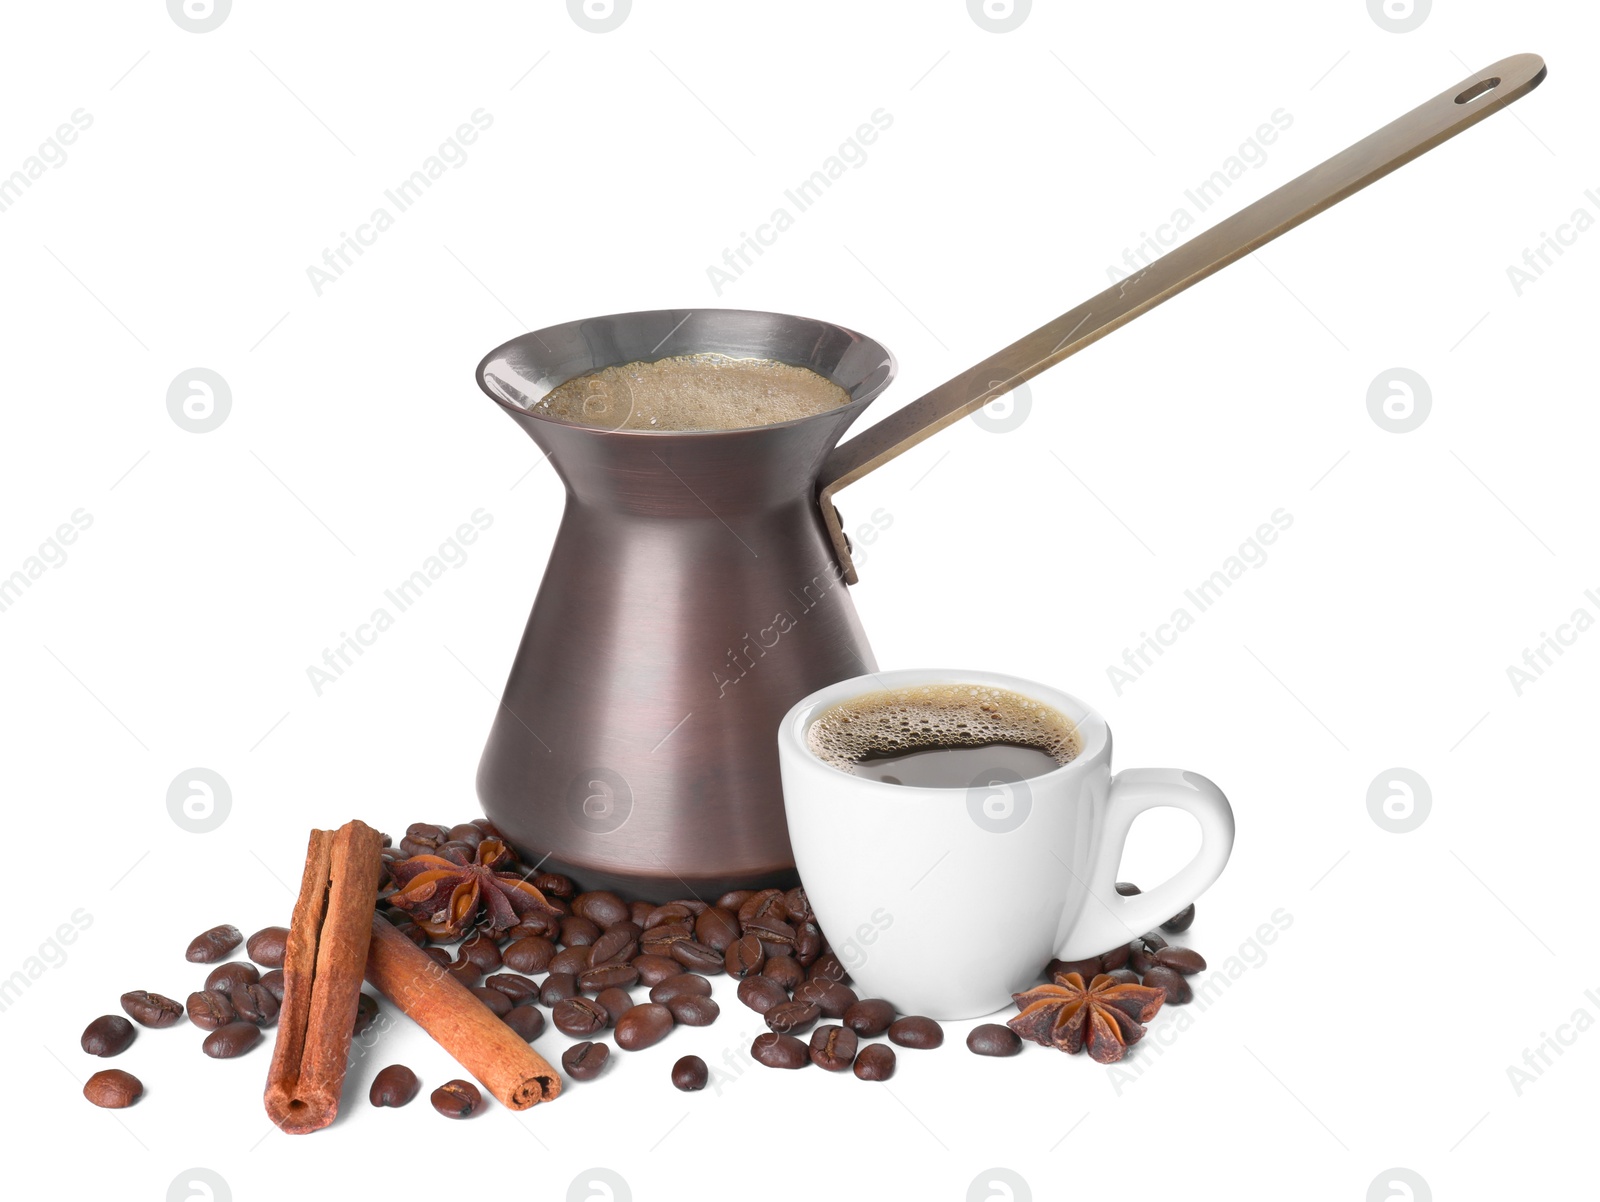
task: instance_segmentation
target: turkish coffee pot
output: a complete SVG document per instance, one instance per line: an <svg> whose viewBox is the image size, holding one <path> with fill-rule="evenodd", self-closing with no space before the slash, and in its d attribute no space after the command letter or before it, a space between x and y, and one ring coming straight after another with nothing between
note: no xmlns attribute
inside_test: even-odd
<svg viewBox="0 0 1600 1202"><path fill-rule="evenodd" d="M1523 53L1475 74L849 439L838 441L894 378L895 359L880 342L826 321L767 312L695 309L636 312L583 319L527 333L490 351L477 370L479 385L540 446L566 487L565 507L547 566L480 763L476 785L485 812L533 865L571 875L586 888L614 888L652 901L795 883L778 771L777 726L793 702L831 683L878 669L848 590L858 577L834 495L875 468L1185 289L1523 96L1543 81L1543 59ZM603 368L691 353L780 361L818 372L849 393L848 404L796 420L743 429L682 431L618 428L629 398L598 392L585 400L592 425L559 420L535 408L554 387Z"/></svg>

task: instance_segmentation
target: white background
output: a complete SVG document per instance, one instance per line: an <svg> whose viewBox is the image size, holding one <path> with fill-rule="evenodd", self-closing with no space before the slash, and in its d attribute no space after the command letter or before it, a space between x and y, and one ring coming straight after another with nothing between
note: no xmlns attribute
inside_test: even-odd
<svg viewBox="0 0 1600 1202"><path fill-rule="evenodd" d="M955 1198L994 1165L1020 1175L1013 1197L1142 1190L1358 1200L1393 1165L1418 1173L1437 1198L1546 1194L1589 1144L1598 1036L1560 1025L1600 1010L1591 928L1597 633L1586 633L1519 697L1505 671L1600 587L1593 523L1595 233L1586 232L1519 296L1506 270L1580 207L1600 216L1592 121L1596 18L1581 4L1442 3L1413 33L1386 31L1358 0L1279 6L1040 4L1014 33L983 30L960 3L639 3L615 32L589 33L559 4L239 4L215 31L196 35L144 1L8 6L0 49L0 176L19 168L79 108L93 124L0 215L8 426L0 457L0 577L23 566L81 508L93 523L0 617L12 866L0 974L37 975L0 1015L7 1079L0 1102L14 1173L45 1172L53 1196L159 1198L206 1167L235 1199L483 1189L510 1163L532 1197L586 1196L592 1165L619 1173L633 1199L703 1196L720 1180L759 1180L761 1195ZM190 935L221 920L249 929L287 918L308 830L358 816L385 829L477 815L472 774L564 500L558 478L471 380L483 352L520 331L602 312L721 305L823 316L883 339L902 365L883 409L905 402L1106 285L1108 269L1281 107L1293 123L1200 224L1209 224L1492 61L1523 50L1545 54L1551 78L1529 97L1035 381L1026 420L1006 435L963 421L843 493L846 520L892 514L853 594L883 667L959 664L1049 680L1100 707L1117 733L1119 763L1192 766L1229 791L1239 843L1187 940L1219 966L1280 909L1293 925L1177 1038L1164 1011L1120 1088L1105 1068L1033 1047L1011 1062L971 1057L956 1023L938 1053L903 1052L892 1084L753 1068L698 1096L671 1090L668 1066L686 1052L737 1059L758 1027L727 992L720 1023L618 1060L601 1080L520 1116L497 1106L455 1129L426 1105L373 1112L364 1098L375 1065L404 1059L433 1087L458 1070L404 1021L350 1075L345 1120L310 1139L275 1134L258 1101L270 1052L211 1063L191 1026L148 1032L116 1063L146 1080L145 1100L115 1114L85 1104L80 1028L133 987L184 997L204 975L181 958ZM320 697L305 670L481 507L495 519L468 556ZM719 297L706 271L881 107L894 121L854 168ZM1106 670L1282 507L1294 521L1268 554L1133 684L1115 690ZM431 190L320 296L306 271L479 108L494 122ZM226 779L233 808L215 832L191 835L167 817L168 783L198 765ZM1368 816L1368 784L1397 765L1428 781L1433 810L1411 834L1390 834ZM1368 385L1396 365L1422 374L1433 409L1413 433L1389 433L1368 416ZM168 416L168 385L197 366L221 373L232 393L226 421L198 435ZM1183 858L1189 832L1154 821L1136 831L1122 875L1149 882ZM1574 1043L1518 1095L1506 1070L1558 1028ZM48 943L77 910L92 921L64 950Z"/></svg>

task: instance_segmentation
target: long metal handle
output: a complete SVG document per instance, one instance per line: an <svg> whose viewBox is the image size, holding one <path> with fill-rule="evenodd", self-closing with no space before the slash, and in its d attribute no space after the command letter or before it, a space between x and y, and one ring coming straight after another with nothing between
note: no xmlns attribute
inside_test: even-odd
<svg viewBox="0 0 1600 1202"><path fill-rule="evenodd" d="M837 447L823 466L819 505L847 583L858 579L833 501L834 494L870 471L1168 299L1525 95L1544 79L1547 67L1538 55L1520 53L1477 72L1109 288L948 381Z"/></svg>

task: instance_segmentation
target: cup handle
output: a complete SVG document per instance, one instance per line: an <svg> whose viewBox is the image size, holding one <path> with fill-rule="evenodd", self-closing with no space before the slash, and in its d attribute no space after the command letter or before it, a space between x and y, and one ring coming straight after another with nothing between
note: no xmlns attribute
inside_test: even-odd
<svg viewBox="0 0 1600 1202"><path fill-rule="evenodd" d="M1088 895L1079 916L1056 955L1066 961L1087 959L1126 943L1164 922L1189 905L1217 879L1231 854L1235 828L1233 814L1227 798L1213 782L1197 773L1176 769L1139 768L1123 770L1112 778L1107 800L1103 839L1098 859L1084 888ZM1129 898L1115 893L1115 880L1129 831L1138 814L1156 807L1173 807L1190 812L1201 826L1201 848L1184 868L1157 888Z"/></svg>

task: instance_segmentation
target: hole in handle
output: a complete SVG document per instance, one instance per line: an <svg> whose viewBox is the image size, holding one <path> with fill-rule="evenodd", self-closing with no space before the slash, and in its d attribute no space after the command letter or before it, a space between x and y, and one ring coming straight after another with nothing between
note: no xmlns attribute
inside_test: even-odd
<svg viewBox="0 0 1600 1202"><path fill-rule="evenodd" d="M1455 104L1467 104L1481 97L1499 86L1501 81L1499 77L1493 77L1478 82L1470 86L1455 97Z"/></svg>

